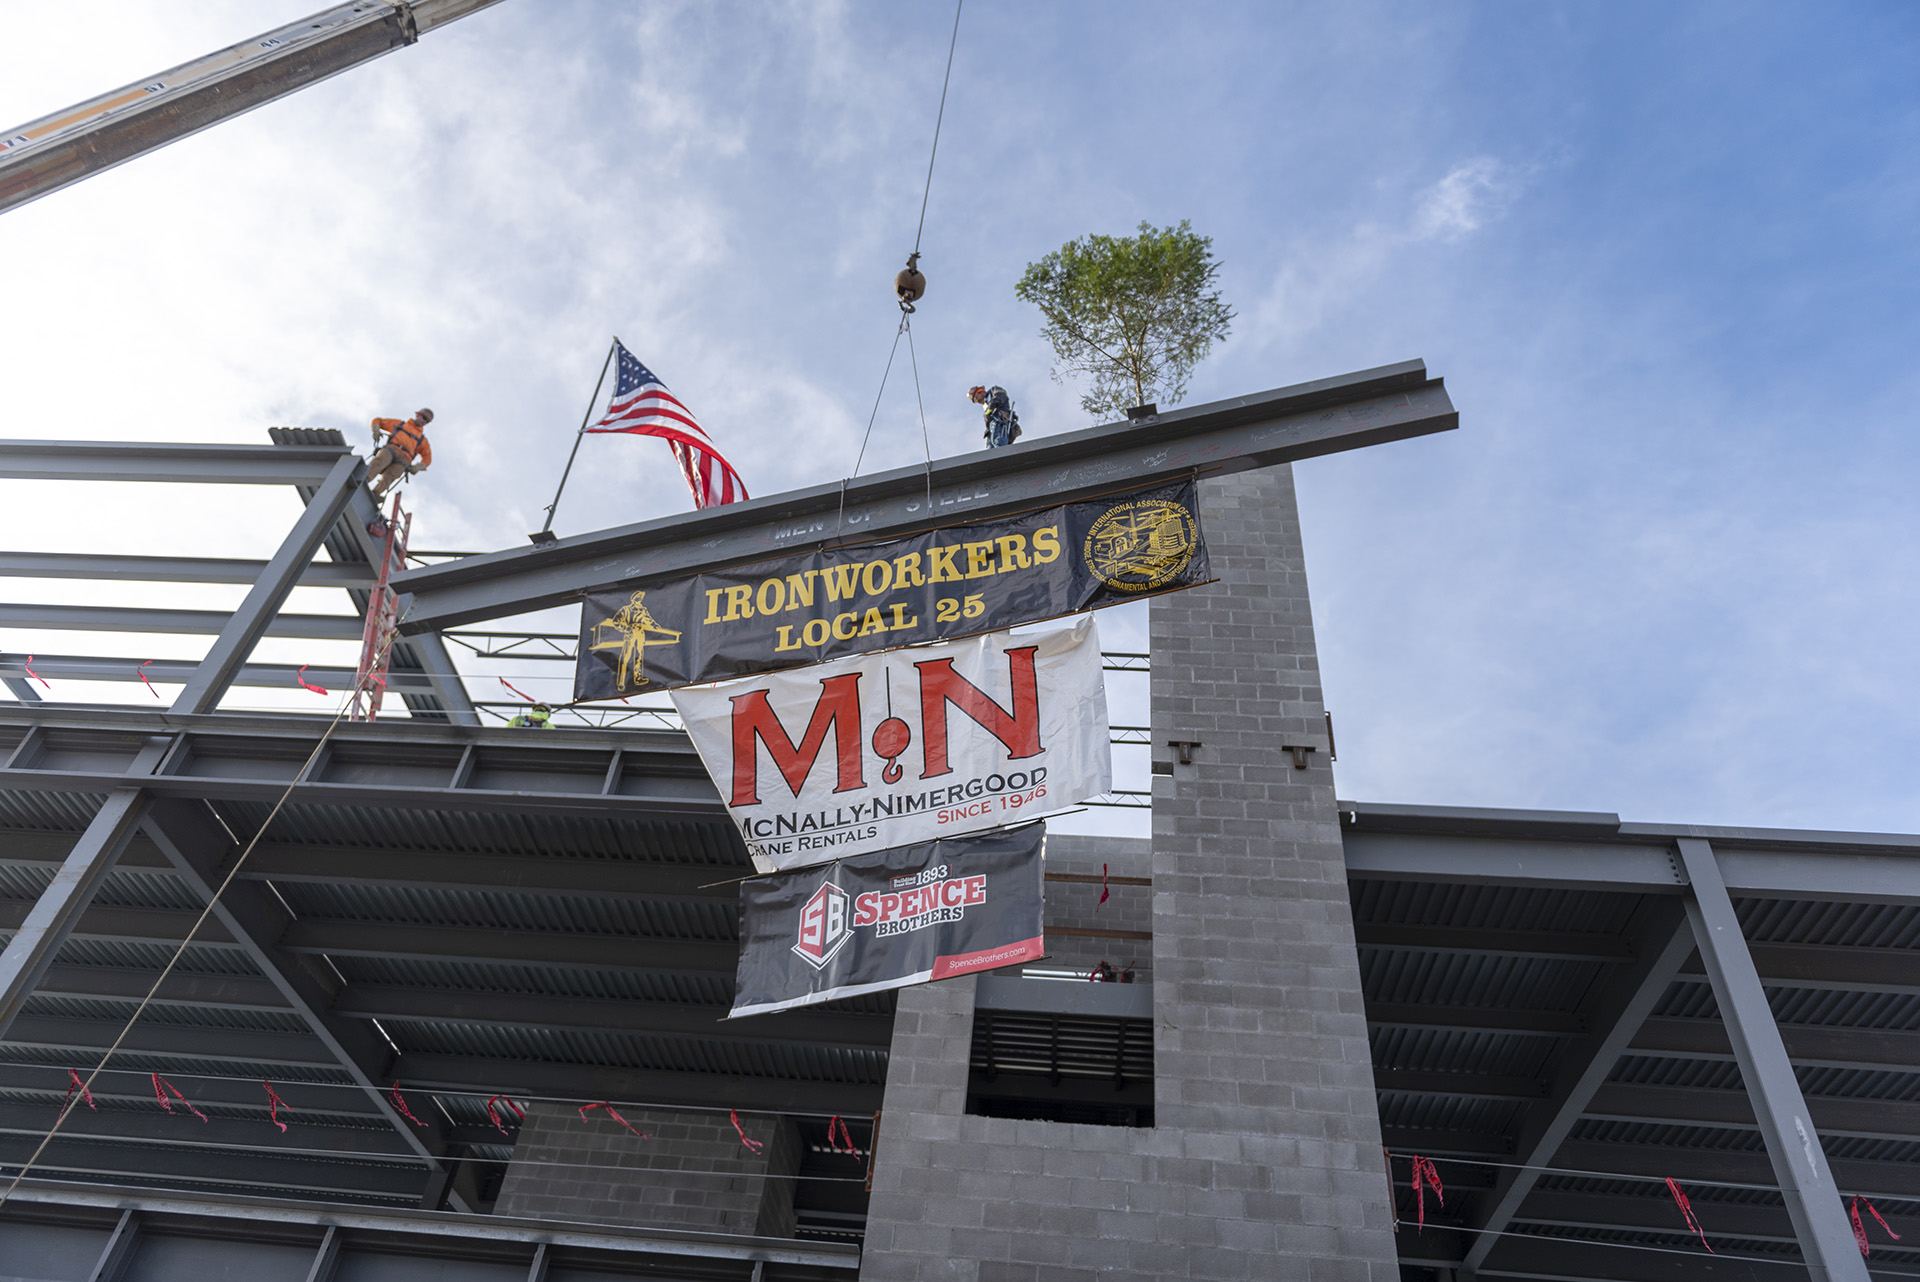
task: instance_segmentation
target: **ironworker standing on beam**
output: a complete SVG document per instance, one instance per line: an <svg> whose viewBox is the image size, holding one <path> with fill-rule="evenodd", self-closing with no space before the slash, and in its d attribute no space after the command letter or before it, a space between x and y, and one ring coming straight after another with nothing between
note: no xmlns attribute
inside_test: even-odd
<svg viewBox="0 0 1920 1282"><path fill-rule="evenodd" d="M407 420L376 418L371 421L374 442L378 446L369 463L370 488L374 497L380 500L404 475L414 475L431 465L431 447L424 433L424 426L433 421L433 411L423 407ZM380 443L383 433L387 438L384 444Z"/></svg>
<svg viewBox="0 0 1920 1282"><path fill-rule="evenodd" d="M1012 444L1020 436L1020 427L1009 396L1003 388L976 385L969 390L969 400L982 406L985 422L984 435L988 442L988 448L999 448Z"/></svg>

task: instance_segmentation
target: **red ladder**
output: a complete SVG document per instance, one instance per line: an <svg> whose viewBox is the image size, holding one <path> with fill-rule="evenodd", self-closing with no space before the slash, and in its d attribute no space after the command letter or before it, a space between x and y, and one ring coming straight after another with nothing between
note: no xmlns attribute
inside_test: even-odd
<svg viewBox="0 0 1920 1282"><path fill-rule="evenodd" d="M400 496L395 493L387 521L380 560L367 607L362 649L349 715L350 720L372 720L379 712L386 689L394 630L397 624L398 596L389 585L390 574L396 569L404 566L411 518L401 507Z"/></svg>

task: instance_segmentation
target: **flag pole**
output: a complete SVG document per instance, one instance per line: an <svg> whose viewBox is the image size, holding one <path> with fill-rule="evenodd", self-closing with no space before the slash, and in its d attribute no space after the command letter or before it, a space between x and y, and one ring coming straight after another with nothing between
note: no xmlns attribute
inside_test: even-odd
<svg viewBox="0 0 1920 1282"><path fill-rule="evenodd" d="M616 335L609 348L592 396L579 429L553 501L546 508L546 520L539 532L528 537L537 545L555 541L551 529L559 502L585 431L598 404L606 373L610 367L615 351L620 345Z"/></svg>

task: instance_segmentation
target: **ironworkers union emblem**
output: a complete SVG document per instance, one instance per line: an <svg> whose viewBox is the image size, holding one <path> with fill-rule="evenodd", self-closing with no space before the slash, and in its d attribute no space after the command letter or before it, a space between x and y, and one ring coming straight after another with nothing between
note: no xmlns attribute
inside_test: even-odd
<svg viewBox="0 0 1920 1282"><path fill-rule="evenodd" d="M1198 546L1198 523L1193 513L1179 502L1162 499L1143 499L1114 505L1096 520L1089 531L1082 551L1089 570L1111 589L1134 592L1158 589L1175 579L1187 568Z"/></svg>
<svg viewBox="0 0 1920 1282"><path fill-rule="evenodd" d="M797 939L791 950L817 970L823 969L853 936L848 911L849 896L832 881L823 884L800 910Z"/></svg>

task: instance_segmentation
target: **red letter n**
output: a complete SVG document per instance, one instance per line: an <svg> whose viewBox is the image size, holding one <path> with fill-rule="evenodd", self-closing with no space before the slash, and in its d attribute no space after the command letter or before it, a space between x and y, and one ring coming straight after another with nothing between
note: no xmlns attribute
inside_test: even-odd
<svg viewBox="0 0 1920 1282"><path fill-rule="evenodd" d="M765 689L733 697L732 730L733 776L730 806L759 805L757 781L758 743L763 743L794 795L798 795L815 764L830 725L834 728L837 763L837 793L865 787L860 748L861 715L858 688L860 672L822 679L820 695L800 743L795 746L771 708Z"/></svg>
<svg viewBox="0 0 1920 1282"><path fill-rule="evenodd" d="M1035 656L1038 646L1006 651L1010 666L1013 709L1011 714L997 705L991 698L953 670L951 658L915 664L920 674L924 768L921 779L950 773L946 706L949 702L1004 744L1012 761L1041 754Z"/></svg>

